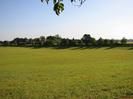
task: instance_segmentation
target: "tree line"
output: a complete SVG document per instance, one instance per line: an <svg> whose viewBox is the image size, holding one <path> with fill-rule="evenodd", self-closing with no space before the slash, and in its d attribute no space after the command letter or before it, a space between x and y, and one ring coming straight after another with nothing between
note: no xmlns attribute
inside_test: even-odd
<svg viewBox="0 0 133 99"><path fill-rule="evenodd" d="M16 46L20 47L18 46L29 47L104 47L108 46L112 47L123 46L133 46L132 44L128 44L127 41L128 41L127 39L123 37L121 40L109 39L105 39L101 38L101 37L97 40L89 34L84 34L82 38L80 39L75 39L63 38L58 35L50 36L44 37L46 36L41 36L38 38L14 38L13 40L9 41L0 41L0 46Z"/></svg>

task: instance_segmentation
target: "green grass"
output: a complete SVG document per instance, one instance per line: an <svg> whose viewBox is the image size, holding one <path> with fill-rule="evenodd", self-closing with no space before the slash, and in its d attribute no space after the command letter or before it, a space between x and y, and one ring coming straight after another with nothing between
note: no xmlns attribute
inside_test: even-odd
<svg viewBox="0 0 133 99"><path fill-rule="evenodd" d="M108 49L106 48L92 49L76 48L62 49L42 48L38 49L30 48L1 47L0 50L0 99L112 99L116 99L124 96L127 97L133 96L133 50L129 50L129 48L118 48Z"/></svg>

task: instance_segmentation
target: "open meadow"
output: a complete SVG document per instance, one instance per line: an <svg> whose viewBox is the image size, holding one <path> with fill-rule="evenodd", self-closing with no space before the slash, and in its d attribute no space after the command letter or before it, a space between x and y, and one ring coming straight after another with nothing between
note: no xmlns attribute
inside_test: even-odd
<svg viewBox="0 0 133 99"><path fill-rule="evenodd" d="M129 98L133 99L133 49L127 48L88 48L68 48L64 49L46 48L31 48L9 47L0 47L0 99L125 99Z"/></svg>

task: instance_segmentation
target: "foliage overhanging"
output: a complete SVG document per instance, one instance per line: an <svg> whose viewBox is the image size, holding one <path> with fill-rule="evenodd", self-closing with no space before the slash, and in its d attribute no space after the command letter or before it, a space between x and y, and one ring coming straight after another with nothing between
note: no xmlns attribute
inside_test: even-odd
<svg viewBox="0 0 133 99"><path fill-rule="evenodd" d="M59 17L60 13L64 10L64 5L63 0L53 0L53 10L55 11L56 15L58 15ZM79 2L79 6L80 6L86 1L84 0L71 0L72 4L74 2ZM42 3L45 1L48 5L49 1L50 0L41 0Z"/></svg>

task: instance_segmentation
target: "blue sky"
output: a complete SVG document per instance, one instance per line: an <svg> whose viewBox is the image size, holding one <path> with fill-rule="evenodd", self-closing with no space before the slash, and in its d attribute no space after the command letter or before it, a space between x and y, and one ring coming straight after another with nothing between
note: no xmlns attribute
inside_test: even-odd
<svg viewBox="0 0 133 99"><path fill-rule="evenodd" d="M93 37L97 38L101 37L106 38L111 38L120 39L123 37L129 38L129 39L133 38L133 0L86 0L86 2L80 7L75 6L75 4L70 3L70 0L66 0L64 1L65 7L65 9L63 13L62 12L60 16L57 16L53 11L52 4L52 0L48 5L44 3L43 5L40 1L41 0L1 0L0 3L0 40L11 40L16 37L38 37L42 35L46 36L49 35L54 35L58 34L62 36L62 37L77 38L81 38L83 34L87 33L92 35Z"/></svg>

